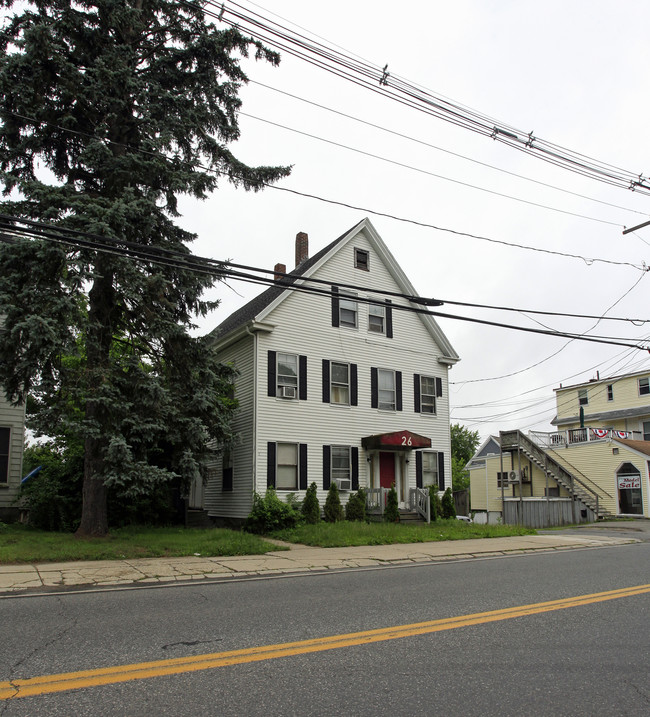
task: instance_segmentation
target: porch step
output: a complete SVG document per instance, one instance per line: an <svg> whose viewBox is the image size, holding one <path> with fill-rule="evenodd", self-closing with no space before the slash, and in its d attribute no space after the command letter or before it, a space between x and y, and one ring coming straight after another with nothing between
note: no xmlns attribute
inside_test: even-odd
<svg viewBox="0 0 650 717"><path fill-rule="evenodd" d="M426 524L426 521L422 517L417 511L409 511L404 509L400 509L399 512L400 518L400 522L404 523L413 524Z"/></svg>

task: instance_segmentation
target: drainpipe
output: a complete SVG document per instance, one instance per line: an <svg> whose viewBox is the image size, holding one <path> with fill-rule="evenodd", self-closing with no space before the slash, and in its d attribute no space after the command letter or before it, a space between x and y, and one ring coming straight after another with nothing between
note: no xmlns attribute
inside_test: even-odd
<svg viewBox="0 0 650 717"><path fill-rule="evenodd" d="M246 325L246 331L253 339L253 420L253 426L254 434L252 438L252 443L253 451L252 462L253 490L257 492L257 472L256 470L257 458L257 401L258 391L257 387L258 373L258 337L256 332L251 331L250 325Z"/></svg>

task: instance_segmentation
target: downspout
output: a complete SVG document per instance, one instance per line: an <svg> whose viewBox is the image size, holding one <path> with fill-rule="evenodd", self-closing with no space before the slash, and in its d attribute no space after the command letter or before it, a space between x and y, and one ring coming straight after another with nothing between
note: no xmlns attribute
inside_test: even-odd
<svg viewBox="0 0 650 717"><path fill-rule="evenodd" d="M258 350L257 333L250 330L250 325L246 325L246 331L253 339L253 419L253 430L252 445L253 449L252 464L253 490L257 491L257 472L256 468L257 460L257 436L258 378Z"/></svg>

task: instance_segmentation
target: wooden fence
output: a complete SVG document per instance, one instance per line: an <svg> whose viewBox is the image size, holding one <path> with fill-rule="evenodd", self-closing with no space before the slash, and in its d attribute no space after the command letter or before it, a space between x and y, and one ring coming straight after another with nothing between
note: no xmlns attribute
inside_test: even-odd
<svg viewBox="0 0 650 717"><path fill-rule="evenodd" d="M503 506L503 519L505 524L521 524L528 527L540 528L590 522L596 522L596 513L578 501L574 502L571 498L526 498L522 501L518 499L505 499Z"/></svg>

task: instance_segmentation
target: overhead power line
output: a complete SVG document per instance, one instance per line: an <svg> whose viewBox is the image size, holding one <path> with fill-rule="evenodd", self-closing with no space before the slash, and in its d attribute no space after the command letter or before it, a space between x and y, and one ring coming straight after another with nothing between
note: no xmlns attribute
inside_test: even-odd
<svg viewBox="0 0 650 717"><path fill-rule="evenodd" d="M288 97L317 108L405 140L492 170L534 184L595 203L632 213L648 216L648 212L641 211L609 202L529 177L488 163L411 136L388 128L350 114L269 85L249 78L249 83Z"/></svg>
<svg viewBox="0 0 650 717"><path fill-rule="evenodd" d="M360 206L300 191L292 188L263 183L259 183L266 188L291 194L333 205L340 206L373 215L387 218L397 221L452 234L456 236L463 236L477 240L509 247L561 257L581 260L588 266L599 263L616 266L627 266L640 271L650 271L645 262L637 263L613 260L596 257L591 257L515 243L466 232L391 214L374 209ZM89 133L64 127L58 124L39 120L29 116L4 109L0 107L0 113L16 117L36 124L51 127L63 132L104 142L108 145L118 146L126 151L133 152L169 161L168 157L162 153L131 146ZM238 178L236 174L222 171L199 164L193 164L192 169L199 169L229 178L233 177Z"/></svg>
<svg viewBox="0 0 650 717"><path fill-rule="evenodd" d="M278 286L283 289L319 295L332 299L331 285L349 288L353 285L317 280L290 273L282 274L279 281L268 275L277 272L259 268L250 268L261 276L237 270L229 263L185 253L118 240L47 224L0 214L0 228L11 234L34 239L42 239L67 245L76 249L83 249L113 254L127 258L165 266L174 270L194 272L212 276L218 279L229 278L269 286ZM448 319L561 338L574 338L578 340L650 351L649 347L633 343L634 339L608 336L590 337L575 333L538 329L456 315L393 303L393 309ZM400 295L411 302L423 304L440 304L439 300L405 295ZM374 295L395 295L395 292L387 292L373 288L355 287ZM370 297L356 297L360 303L374 304L377 300ZM311 284L327 284L327 289Z"/></svg>
<svg viewBox="0 0 650 717"><path fill-rule="evenodd" d="M388 71L388 64L383 68L355 57L347 52L314 40L231 0L223 3L208 1L202 8L206 15L243 32L255 39L279 51L284 52L366 89L398 102L406 106L489 138L554 165L592 179L645 194L650 194L650 181L641 174L620 168L542 139L530 131L523 130L502 122L424 89ZM199 7L185 0L185 4Z"/></svg>

